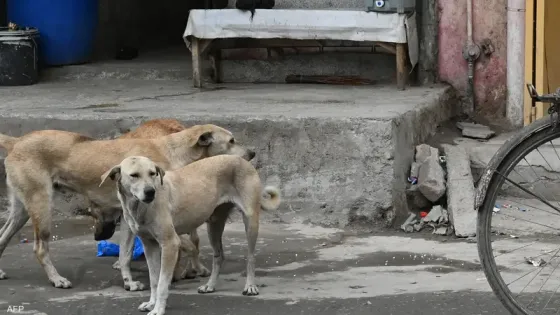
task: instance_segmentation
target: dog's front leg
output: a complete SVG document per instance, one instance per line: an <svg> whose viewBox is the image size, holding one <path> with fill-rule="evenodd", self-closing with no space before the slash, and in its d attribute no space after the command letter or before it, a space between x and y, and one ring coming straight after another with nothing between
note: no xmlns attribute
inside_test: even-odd
<svg viewBox="0 0 560 315"><path fill-rule="evenodd" d="M176 233L167 240L160 242L161 246L161 266L158 285L157 283L157 290L156 303L154 309L147 315L162 315L165 313L166 305L169 293L169 289L178 257L181 240Z"/></svg>
<svg viewBox="0 0 560 315"><path fill-rule="evenodd" d="M150 300L141 304L138 309L145 312L154 310L157 298L157 289L159 280L160 270L161 256L161 251L158 243L154 240L150 238L145 238L141 237L141 239L144 249L146 260L148 265L150 285L151 290L150 295Z"/></svg>
<svg viewBox="0 0 560 315"><path fill-rule="evenodd" d="M135 236L126 221L125 219L121 220L120 233L120 240L119 257L118 262L120 266L122 279L123 279L125 289L131 291L140 291L144 290L144 285L139 281L133 281L130 269L130 263L131 263Z"/></svg>

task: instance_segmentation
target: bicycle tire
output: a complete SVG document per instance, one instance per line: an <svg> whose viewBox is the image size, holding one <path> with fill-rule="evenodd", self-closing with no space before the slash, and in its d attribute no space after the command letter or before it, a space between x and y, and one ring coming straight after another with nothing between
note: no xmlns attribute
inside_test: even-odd
<svg viewBox="0 0 560 315"><path fill-rule="evenodd" d="M522 158L544 143L560 138L560 127L553 131L549 116L545 117L524 128L520 133L505 143L489 164L487 171L492 173L486 189L484 193L484 198L478 211L477 230L477 239L479 258L486 277L495 295L506 309L515 315L532 315L534 313L526 309L518 303L500 275L498 268L493 255L491 241L492 234L491 227L491 221L493 212L499 189L505 180L498 172L506 177Z"/></svg>

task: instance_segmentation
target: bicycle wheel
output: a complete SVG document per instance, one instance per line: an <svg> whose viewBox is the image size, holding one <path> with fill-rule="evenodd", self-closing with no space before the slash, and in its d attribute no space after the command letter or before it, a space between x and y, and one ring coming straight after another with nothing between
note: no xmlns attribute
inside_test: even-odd
<svg viewBox="0 0 560 315"><path fill-rule="evenodd" d="M560 139L560 128L552 130L550 118L544 118L521 130L519 134L504 144L491 161L487 170L488 179L485 194L479 193L484 198L479 209L477 232L479 256L486 277L494 293L505 307L513 314L560 314ZM522 250L529 253L517 257L512 256ZM552 157L556 158L554 162L545 160ZM543 184L535 184L542 179ZM528 226L534 224L534 228Z"/></svg>

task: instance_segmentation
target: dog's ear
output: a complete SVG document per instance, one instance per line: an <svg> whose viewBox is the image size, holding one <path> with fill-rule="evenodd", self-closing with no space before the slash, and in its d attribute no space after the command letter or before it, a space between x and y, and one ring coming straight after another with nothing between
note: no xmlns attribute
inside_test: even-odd
<svg viewBox="0 0 560 315"><path fill-rule="evenodd" d="M120 176L121 169L120 165L116 165L106 172L101 176L101 182L99 185L100 188L109 176L111 180L115 180L116 176Z"/></svg>
<svg viewBox="0 0 560 315"><path fill-rule="evenodd" d="M213 136L211 131L208 131L203 133L198 137L197 144L202 147L206 147L210 145L213 141Z"/></svg>
<svg viewBox="0 0 560 315"><path fill-rule="evenodd" d="M157 173L160 177L161 185L163 185L163 178L165 175L165 171L160 167L156 165L156 171Z"/></svg>

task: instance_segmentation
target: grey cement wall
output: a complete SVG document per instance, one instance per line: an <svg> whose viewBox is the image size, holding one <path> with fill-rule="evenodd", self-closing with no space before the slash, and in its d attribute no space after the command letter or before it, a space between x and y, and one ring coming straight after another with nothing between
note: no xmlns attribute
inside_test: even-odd
<svg viewBox="0 0 560 315"><path fill-rule="evenodd" d="M414 146L426 140L440 122L447 120L453 113L455 95L452 89L438 87L439 95L426 97L425 104L412 103L415 109L403 111L403 115L357 115L353 118L342 116L313 117L300 110L300 114L289 117L282 115L272 117L259 115L216 115L208 116L194 110L183 113L173 111L175 117L188 126L200 123L213 123L229 129L235 134L238 141L254 148L257 154L255 162L264 183L278 185L282 192L284 201L280 211L282 219L287 222L302 221L318 224L343 227L357 224L369 226L399 224L408 214L405 191L408 173L414 152ZM141 121L165 115L154 110L152 102L139 102L145 107L124 109L124 115L133 115L128 118L119 119L115 118L123 115L120 108L115 108L115 115L109 113L99 114L84 113L84 109L60 110L59 114L44 114L0 116L0 132L16 136L40 129L59 129L77 132L98 138L112 138L137 126ZM56 194L55 211L65 216L79 213L85 207L76 196ZM391 107L372 107L372 111L390 112ZM199 101L202 107L211 104L213 100ZM292 106L285 99L281 105L288 107ZM392 107L396 110L403 104L396 104Z"/></svg>

